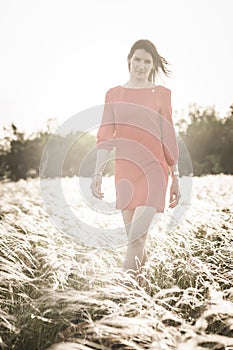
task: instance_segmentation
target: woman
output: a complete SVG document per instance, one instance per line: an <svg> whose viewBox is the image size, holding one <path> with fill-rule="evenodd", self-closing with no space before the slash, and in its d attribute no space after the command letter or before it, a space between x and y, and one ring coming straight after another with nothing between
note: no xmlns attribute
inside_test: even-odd
<svg viewBox="0 0 233 350"><path fill-rule="evenodd" d="M171 97L171 91L163 86L154 84L155 76L161 72L168 76L167 61L160 56L154 44L148 40L138 40L132 47L128 55L129 81L123 85L114 87L107 91L105 101L105 106L100 127L97 136L97 159L91 187L92 192L95 197L102 199L104 195L101 191L102 176L109 154L113 147L116 147L115 166L116 208L121 210L128 238L128 242L124 268L127 272L137 273L147 260L147 255L145 247L146 237L151 223L156 213L164 212L166 190L168 182L168 171L172 177L172 182L170 190L170 208L175 208L180 198L178 164L178 147L172 120Z"/></svg>

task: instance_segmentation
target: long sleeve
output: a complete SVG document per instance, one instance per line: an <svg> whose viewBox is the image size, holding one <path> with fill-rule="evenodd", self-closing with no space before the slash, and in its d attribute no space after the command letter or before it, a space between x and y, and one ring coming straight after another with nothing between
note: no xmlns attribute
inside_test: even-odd
<svg viewBox="0 0 233 350"><path fill-rule="evenodd" d="M172 117L171 94L171 90L167 89L164 89L161 98L161 103L160 112L162 123L161 122L162 132L162 141L163 145L164 153L168 166L170 166L175 165L178 161L179 155L179 151L173 122Z"/></svg>
<svg viewBox="0 0 233 350"><path fill-rule="evenodd" d="M97 135L97 150L100 149L106 149L110 151L112 150L115 145L114 134L115 136L115 127L114 116L111 104L110 97L110 93L108 90L105 97L105 102L104 109L102 117L101 125L100 126Z"/></svg>

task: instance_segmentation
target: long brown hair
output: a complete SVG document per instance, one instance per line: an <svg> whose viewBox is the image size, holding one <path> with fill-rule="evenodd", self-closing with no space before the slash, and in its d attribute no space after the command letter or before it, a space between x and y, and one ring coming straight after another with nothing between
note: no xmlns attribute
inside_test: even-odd
<svg viewBox="0 0 233 350"><path fill-rule="evenodd" d="M153 67L149 75L148 79L149 81L154 83L156 74L159 74L159 69L168 77L171 72L167 67L169 64L166 59L159 54L154 44L150 41L146 39L141 39L137 41L136 41L131 48L127 58L128 58L128 61L131 59L134 53L137 49L143 49L149 53L151 54L153 61ZM128 62L128 68L130 72L130 63Z"/></svg>

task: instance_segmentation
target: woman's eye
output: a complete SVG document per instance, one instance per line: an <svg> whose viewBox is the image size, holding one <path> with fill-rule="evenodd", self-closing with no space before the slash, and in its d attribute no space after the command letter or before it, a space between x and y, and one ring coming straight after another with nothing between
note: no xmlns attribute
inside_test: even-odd
<svg viewBox="0 0 233 350"><path fill-rule="evenodd" d="M134 61L140 62L142 60L138 57L136 57L135 56ZM150 60L145 60L144 63L146 64L150 64L153 62Z"/></svg>

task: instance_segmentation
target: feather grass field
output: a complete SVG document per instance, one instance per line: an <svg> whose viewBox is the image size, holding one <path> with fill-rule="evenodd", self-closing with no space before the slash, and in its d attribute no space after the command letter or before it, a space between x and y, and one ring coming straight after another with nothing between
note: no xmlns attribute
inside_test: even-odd
<svg viewBox="0 0 233 350"><path fill-rule="evenodd" d="M73 235L65 235L54 226L42 202L39 183L39 179L21 180L17 182L0 182L1 202L0 225L1 234L0 249L0 348L4 350L69 350L106 349L201 350L205 349L226 350L233 350L233 195L233 176L220 174L193 178L193 191L191 203L184 218L173 231L165 232L166 215L162 215L158 222L152 227L147 244L149 255L148 268L142 272L140 285L133 279L128 287L130 277L121 271L126 247L123 243L120 247L102 247L89 246L74 239ZM112 218L120 220L119 216L110 216L105 220L101 214L94 217L85 218L87 211L84 203L73 194L77 178L64 178L63 182L69 201L84 219L96 225L107 227L115 224L108 221ZM106 186L110 186L112 178L105 178ZM81 228L75 227L78 236L82 237ZM66 228L65 217L61 220ZM118 234L123 237L123 230Z"/></svg>

